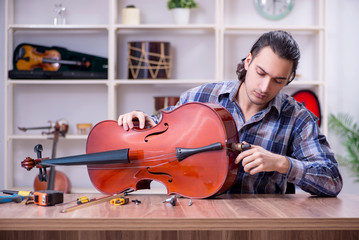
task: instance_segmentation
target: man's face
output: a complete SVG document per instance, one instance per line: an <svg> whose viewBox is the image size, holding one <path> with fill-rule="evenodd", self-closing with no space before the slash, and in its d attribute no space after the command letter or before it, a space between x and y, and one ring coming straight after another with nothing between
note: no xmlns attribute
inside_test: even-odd
<svg viewBox="0 0 359 240"><path fill-rule="evenodd" d="M251 103L264 107L268 104L288 82L292 74L292 70L293 62L282 58L281 58L273 52L273 50L269 47L264 47L254 59L250 53L245 60L245 69L247 70L246 77L244 83L247 95Z"/></svg>

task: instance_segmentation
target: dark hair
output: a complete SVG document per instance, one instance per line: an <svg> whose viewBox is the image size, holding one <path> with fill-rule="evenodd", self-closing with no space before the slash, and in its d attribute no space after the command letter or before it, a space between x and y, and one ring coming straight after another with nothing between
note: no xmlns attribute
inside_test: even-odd
<svg viewBox="0 0 359 240"><path fill-rule="evenodd" d="M256 41L252 48L250 52L253 58L254 59L264 47L270 46L274 53L276 53L280 57L292 61L293 63L292 73L294 73L292 77L289 81L288 84L295 78L296 74L296 70L299 62L300 56L300 51L298 45L294 39L289 33L284 31L279 30L277 31L273 31L265 33ZM247 58L244 58L237 66L236 72L240 81L244 81L246 75L246 71L244 67L244 60Z"/></svg>

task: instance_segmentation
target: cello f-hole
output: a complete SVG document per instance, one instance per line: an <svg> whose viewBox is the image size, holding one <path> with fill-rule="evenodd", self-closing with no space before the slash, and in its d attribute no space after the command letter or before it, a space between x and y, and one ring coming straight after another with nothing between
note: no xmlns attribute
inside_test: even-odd
<svg viewBox="0 0 359 240"><path fill-rule="evenodd" d="M146 169L148 173L156 175L164 175L169 177L170 179L168 181L170 184L173 180L173 178L170 174L163 172L153 172L149 170L150 168L151 167L147 167Z"/></svg>
<svg viewBox="0 0 359 240"><path fill-rule="evenodd" d="M159 132L155 132L147 135L146 137L145 135L144 142L148 142L148 138L152 136L159 135L164 133L168 130L169 126L169 125L168 123L164 123L164 126L167 128L164 130Z"/></svg>

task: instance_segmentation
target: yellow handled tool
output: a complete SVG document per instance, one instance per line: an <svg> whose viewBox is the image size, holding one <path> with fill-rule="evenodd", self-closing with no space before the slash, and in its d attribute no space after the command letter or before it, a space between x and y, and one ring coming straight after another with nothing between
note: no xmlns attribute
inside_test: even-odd
<svg viewBox="0 0 359 240"><path fill-rule="evenodd" d="M112 199L110 203L113 205L123 205L128 203L129 202L129 198L119 197L121 198L118 198Z"/></svg>

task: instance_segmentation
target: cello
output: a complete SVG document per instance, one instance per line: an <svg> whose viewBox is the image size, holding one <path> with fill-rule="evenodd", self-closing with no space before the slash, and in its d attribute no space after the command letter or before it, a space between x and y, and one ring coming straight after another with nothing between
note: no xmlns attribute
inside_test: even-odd
<svg viewBox="0 0 359 240"><path fill-rule="evenodd" d="M34 181L34 191L45 190L54 190L61 191L66 193L70 193L71 187L71 183L69 179L65 174L60 171L56 171L54 166L50 166L50 174L41 174L36 177ZM18 127L18 129L25 132L29 130L45 129L49 130L41 133L44 135L48 135L53 134L52 152L51 157L54 159L56 155L56 150L58 141L60 136L64 137L68 131L68 124L66 120L62 119L55 122L49 121L50 125L42 127ZM40 144L35 146L34 150L37 154L37 158L41 158L42 146Z"/></svg>
<svg viewBox="0 0 359 240"><path fill-rule="evenodd" d="M228 190L235 181L238 173L238 165L233 162L238 154L238 138L236 126L232 116L222 105L198 102L185 104L169 112L162 112L162 119L157 125L151 128L143 129L136 128L126 131L113 120L105 120L95 125L89 133L86 146L86 154L54 159L34 159L27 157L20 165L30 171L33 167L42 168L54 165L87 165L90 180L96 189L105 194L114 194L134 190L149 189L151 181L158 181L164 184L167 189L167 195L175 194L191 198L206 198L223 193Z"/></svg>

